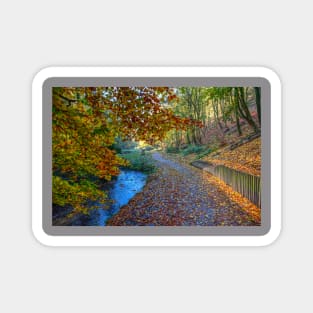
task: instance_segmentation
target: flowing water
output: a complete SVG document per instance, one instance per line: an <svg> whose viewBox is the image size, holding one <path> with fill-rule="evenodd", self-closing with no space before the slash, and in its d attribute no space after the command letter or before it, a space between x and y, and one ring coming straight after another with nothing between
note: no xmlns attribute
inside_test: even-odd
<svg viewBox="0 0 313 313"><path fill-rule="evenodd" d="M147 175L139 171L125 169L120 171L120 174L109 190L109 198L114 201L110 208L105 210L103 209L97 209L92 211L89 218L85 219L82 224L88 226L105 226L108 219L118 212L120 208L128 203L130 199L134 197L134 195L141 191L144 186L146 182Z"/></svg>

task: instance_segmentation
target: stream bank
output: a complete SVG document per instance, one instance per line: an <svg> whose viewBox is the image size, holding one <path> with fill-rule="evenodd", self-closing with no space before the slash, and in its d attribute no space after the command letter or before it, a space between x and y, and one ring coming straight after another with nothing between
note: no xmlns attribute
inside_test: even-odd
<svg viewBox="0 0 313 313"><path fill-rule="evenodd" d="M109 209L102 209L103 205L99 204L99 208L92 210L89 215L79 214L72 218L67 218L64 213L70 213L70 211L67 212L63 212L63 216L60 216L60 213L54 215L53 220L53 225L60 226L105 226L108 219L115 215L119 210L123 206L127 204L136 194L142 190L146 183L147 178L147 174L139 171L127 169L121 169L119 175L116 180L112 181L108 190L109 199L113 202ZM95 205L97 206L97 202Z"/></svg>

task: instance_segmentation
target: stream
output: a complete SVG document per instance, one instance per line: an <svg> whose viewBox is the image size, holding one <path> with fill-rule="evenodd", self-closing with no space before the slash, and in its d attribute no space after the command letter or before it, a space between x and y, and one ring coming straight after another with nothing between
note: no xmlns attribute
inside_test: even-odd
<svg viewBox="0 0 313 313"><path fill-rule="evenodd" d="M91 212L89 218L83 217L84 221L79 221L82 223L77 223L86 226L105 226L108 219L118 212L120 208L128 203L130 199L134 197L134 195L141 191L145 184L146 183L147 175L139 171L123 169L109 190L109 199L113 200L114 202L109 209L96 209Z"/></svg>

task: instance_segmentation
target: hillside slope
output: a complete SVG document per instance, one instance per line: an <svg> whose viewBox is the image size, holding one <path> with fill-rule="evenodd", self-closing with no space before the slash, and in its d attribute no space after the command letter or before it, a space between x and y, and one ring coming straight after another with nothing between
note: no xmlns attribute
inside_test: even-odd
<svg viewBox="0 0 313 313"><path fill-rule="evenodd" d="M231 150L230 146L225 147L220 149L214 153L204 157L201 160L209 162L215 165L222 165L247 173L257 176L261 176L261 138L259 137L241 145L236 148Z"/></svg>

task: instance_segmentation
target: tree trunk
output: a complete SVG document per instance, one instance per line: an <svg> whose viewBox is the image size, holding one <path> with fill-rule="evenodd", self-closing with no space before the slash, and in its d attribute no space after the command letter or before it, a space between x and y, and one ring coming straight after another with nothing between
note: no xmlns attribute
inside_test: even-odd
<svg viewBox="0 0 313 313"><path fill-rule="evenodd" d="M260 87L254 87L255 94L256 100L257 113L260 126L261 126L261 98Z"/></svg>
<svg viewBox="0 0 313 313"><path fill-rule="evenodd" d="M238 99L238 107L240 115L243 117L254 130L256 132L260 131L259 130L252 117L246 102L244 90L243 86L235 89Z"/></svg>
<svg viewBox="0 0 313 313"><path fill-rule="evenodd" d="M237 128L238 134L240 137L242 134L240 123L238 109L236 106L235 111L236 124Z"/></svg>

